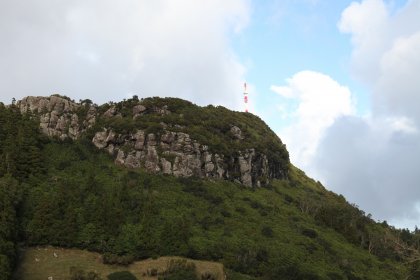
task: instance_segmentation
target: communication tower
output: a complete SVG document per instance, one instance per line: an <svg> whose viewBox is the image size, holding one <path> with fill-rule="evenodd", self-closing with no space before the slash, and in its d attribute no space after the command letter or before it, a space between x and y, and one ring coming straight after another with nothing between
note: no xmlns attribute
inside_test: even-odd
<svg viewBox="0 0 420 280"><path fill-rule="evenodd" d="M247 84L245 81L244 86L244 90L243 94L244 96L245 112L248 112L248 93L247 88Z"/></svg>

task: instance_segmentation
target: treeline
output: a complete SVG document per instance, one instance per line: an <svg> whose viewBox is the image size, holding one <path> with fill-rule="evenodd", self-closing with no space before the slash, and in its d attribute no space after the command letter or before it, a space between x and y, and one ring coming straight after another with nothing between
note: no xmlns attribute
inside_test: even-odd
<svg viewBox="0 0 420 280"><path fill-rule="evenodd" d="M40 134L39 127L39 121L37 117L29 113L22 114L14 104L6 108L1 102L0 105L0 177L8 174L20 181L22 181L32 175L42 173L43 169L42 162L42 155L41 150L43 141L46 141L45 137Z"/></svg>
<svg viewBox="0 0 420 280"><path fill-rule="evenodd" d="M14 105L7 107L0 103L0 279L9 279L17 260L17 243L21 238L20 232L19 212L21 208L27 181L31 176L38 176L43 173L42 154L42 137L39 131L39 122L35 117L29 114L21 114L18 108Z"/></svg>

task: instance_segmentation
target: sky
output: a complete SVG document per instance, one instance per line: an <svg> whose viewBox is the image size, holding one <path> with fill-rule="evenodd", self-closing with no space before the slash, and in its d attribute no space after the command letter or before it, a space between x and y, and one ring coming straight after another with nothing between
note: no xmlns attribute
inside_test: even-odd
<svg viewBox="0 0 420 280"><path fill-rule="evenodd" d="M199 105L221 105L234 110L244 110L242 90L244 81L248 84L251 113L258 115L278 134L289 150L292 163L333 191L344 196L378 221L385 220L397 227L413 228L420 223L420 109L420 79L416 78L420 70L420 0L360 0L356 1L298 0L154 0L87 0L34 0L30 1L0 0L0 101L9 104L13 98L20 99L27 95L46 96L57 93L79 100L88 98L99 104L131 97L170 96L187 99Z"/></svg>

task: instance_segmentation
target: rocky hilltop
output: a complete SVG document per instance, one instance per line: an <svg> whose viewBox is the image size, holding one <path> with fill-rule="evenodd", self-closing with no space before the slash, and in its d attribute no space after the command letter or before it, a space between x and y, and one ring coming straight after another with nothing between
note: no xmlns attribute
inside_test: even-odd
<svg viewBox="0 0 420 280"><path fill-rule="evenodd" d="M82 132L94 125L96 121L97 111L97 106L88 105L89 109L86 115L83 119L79 119L79 115L78 112L83 105L74 102L68 99L59 96L41 97L37 97L29 96L17 102L17 105L22 113L30 112L40 117L40 127L43 133L49 136L57 137L63 140L69 137L74 140L79 138Z"/></svg>
<svg viewBox="0 0 420 280"><path fill-rule="evenodd" d="M130 168L143 168L149 172L169 174L182 177L196 176L202 178L227 179L249 186L267 185L272 178L287 178L289 160L287 150L278 137L257 117L247 113L232 112L222 107L199 107L187 101L173 98L149 98L142 100L135 98L118 103L109 103L99 106L88 100L75 102L64 96L36 97L29 96L16 103L21 112L31 113L39 118L41 130L44 134L64 140L68 138L75 140L87 136L97 148L105 150L114 157L115 163Z"/></svg>

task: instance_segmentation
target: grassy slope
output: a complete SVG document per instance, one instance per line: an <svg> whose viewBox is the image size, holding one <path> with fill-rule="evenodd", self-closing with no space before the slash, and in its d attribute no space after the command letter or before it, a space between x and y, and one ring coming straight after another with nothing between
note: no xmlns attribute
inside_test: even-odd
<svg viewBox="0 0 420 280"><path fill-rule="evenodd" d="M139 279L150 280L156 280L158 277L147 276L147 271L151 269L156 269L159 273L166 270L169 260L174 259L180 259L177 257L161 257L155 260L150 259L136 262L128 266L124 266L108 265L102 264L102 258L100 254L76 249L68 249L53 247L40 247L36 248L27 248L22 255L21 265L15 275L16 279L25 280L44 280L51 276L56 280L68 279L69 273L71 267L76 267L86 271L93 271L99 274L104 279L111 273L118 271L129 271ZM219 263L193 260L187 260L195 264L198 276L209 271L218 276L217 280L222 280L224 276L223 265ZM53 256L56 252L57 257Z"/></svg>
<svg viewBox="0 0 420 280"><path fill-rule="evenodd" d="M46 148L47 162L50 176L30 193L33 198L28 208L36 209L37 203L43 203L39 193L48 191L54 193L59 192L60 184L77 186L80 196L75 201L80 200L79 212L91 202L84 201L88 195L97 196L104 208L108 209L107 222L116 221L117 244L119 231L126 225L136 224L130 215L143 215L144 208L136 214L125 206L137 200L138 193L147 194L147 204L142 197L141 201L157 210L148 214L150 219L155 222L149 233L157 237L169 230L165 227L169 222L183 217L190 226L189 249L183 253L195 259L210 259L222 262L227 268L243 273L257 276L266 271L272 271L271 278L277 268L302 271L308 275L308 279L402 279L407 270L400 263L389 260L380 260L359 247L351 244L340 234L328 227L320 225L309 215L302 212L297 202L303 197L327 197L328 193L321 185L308 178L296 168L291 168L290 181L273 181L271 188L250 189L230 182L175 178L171 176L145 174L141 170L132 171L116 167L107 155L79 145L49 144ZM124 196L125 192L129 197L125 204L107 205L107 198ZM87 182L93 175L96 189L83 189ZM46 242L58 245L68 242L57 237ZM248 279L237 273L230 273L230 279ZM108 240L108 250L118 250L118 246ZM118 208L122 212L115 218L112 211ZM156 253L164 252L165 248L161 247ZM75 245L84 248L83 242Z"/></svg>

